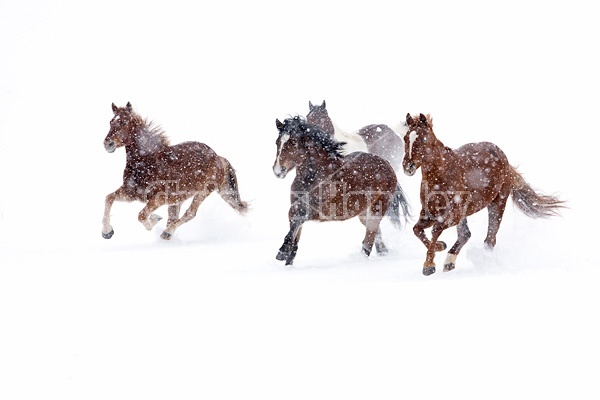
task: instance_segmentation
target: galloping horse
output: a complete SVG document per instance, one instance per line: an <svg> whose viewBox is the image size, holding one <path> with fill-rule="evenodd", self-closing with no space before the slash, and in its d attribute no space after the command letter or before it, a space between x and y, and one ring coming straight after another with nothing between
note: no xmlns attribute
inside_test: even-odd
<svg viewBox="0 0 600 400"><path fill-rule="evenodd" d="M428 249L423 269L423 275L429 275L435 272L434 256L436 251L443 251L446 247L446 243L437 240L444 230L457 225L458 239L448 252L444 267L444 273L454 269L457 256L471 236L467 223L467 217L487 207L489 216L489 224L485 244L491 250L495 245L497 235L508 198L512 194L516 206L528 216L534 218L558 215L560 208L564 208L564 202L555 197L536 192L509 163L503 151L493 143L485 142L466 144L455 150L447 147L434 135L431 118L422 114L414 118L408 113L406 119L408 130L404 138L406 151L403 162L404 173L412 177L420 167L422 172L420 196L422 207L419 219L412 230ZM427 239L424 230L431 227L432 240Z"/></svg>
<svg viewBox="0 0 600 400"><path fill-rule="evenodd" d="M191 141L171 146L162 129L144 120L134 112L130 103L123 108L119 108L112 103L114 116L110 122L110 130L104 141L104 146L107 152L111 153L121 146L126 146L126 164L123 176L123 184L118 190L106 196L102 236L109 240L115 232L110 224L110 211L114 201L139 201L147 203L138 216L138 220L150 231L162 217L152 213L163 205L168 205L168 225L160 237L169 240L179 226L195 217L198 207L209 194L215 191L235 210L243 214L248 210L248 204L240 199L235 171L226 159L219 156L206 144ZM193 195L193 200L183 216L179 218L180 205Z"/></svg>
<svg viewBox="0 0 600 400"><path fill-rule="evenodd" d="M338 128L332 121L328 114L325 101L320 105L314 105L309 100L309 112L306 117L307 123L314 125L330 135L340 139L350 141L354 144L351 148L361 151L365 151L377 155L390 162L394 170L398 170L401 165L403 150L403 142L400 136L392 129L388 126L383 124L371 124L361 128L356 133L352 134L347 133ZM362 141L366 149L361 148Z"/></svg>
<svg viewBox="0 0 600 400"><path fill-rule="evenodd" d="M291 266L296 255L303 223L310 220L324 221L345 220L357 216L366 228L366 234L362 244L362 252L369 257L374 243L379 256L387 253L387 249L381 238L380 223L383 217L387 215L398 228L400 224L400 209L408 216L408 204L394 171L388 162L375 155L361 152L352 153L346 156L341 153L344 143L337 141L317 127L309 125L299 116L275 122L279 133L276 143L277 152L273 170L276 177L283 179L291 169L296 168L296 176L291 186L291 206L289 212L290 231L286 236L276 258Z"/></svg>

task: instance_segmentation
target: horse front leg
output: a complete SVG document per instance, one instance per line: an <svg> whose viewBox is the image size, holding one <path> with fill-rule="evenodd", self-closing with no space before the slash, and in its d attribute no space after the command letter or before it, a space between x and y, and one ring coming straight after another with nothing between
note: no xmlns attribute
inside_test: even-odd
<svg viewBox="0 0 600 400"><path fill-rule="evenodd" d="M302 229L302 224L304 223L304 219L291 222L290 226L290 230L286 236L285 235L284 241L277 254L276 259L280 261L285 261L285 265L292 265L298 250L298 243L301 235Z"/></svg>
<svg viewBox="0 0 600 400"><path fill-rule="evenodd" d="M444 266L443 272L447 272L454 269L457 256L462 248L467 242L471 236L471 233L468 227L466 218L463 218L457 226L457 240L450 250L448 252Z"/></svg>
<svg viewBox="0 0 600 400"><path fill-rule="evenodd" d="M138 221L144 225L147 230L150 230L163 218L158 215L152 213L155 211L161 206L165 204L165 200L163 196L156 196L148 201L145 207L139 212L138 217Z"/></svg>
<svg viewBox="0 0 600 400"><path fill-rule="evenodd" d="M432 238L427 249L426 259L423 266L423 275L428 276L436 272L434 258L436 252L440 251L440 243L445 249L446 247L445 242L438 242L439 237L445 228L442 224L436 223L433 227L431 232Z"/></svg>
<svg viewBox="0 0 600 400"><path fill-rule="evenodd" d="M104 213L102 223L103 223L102 236L105 239L110 239L114 234L114 230L110 223L110 212L113 204L115 200L122 201L130 201L131 199L125 194L125 190L121 186L120 188L106 196Z"/></svg>
<svg viewBox="0 0 600 400"><path fill-rule="evenodd" d="M419 219L413 228L414 233L425 246L429 249L431 242L425 234L425 230L431 227L435 224L436 220L431 217L423 210L421 210ZM447 246L444 241L438 241L436 245L435 251L439 252L445 250Z"/></svg>

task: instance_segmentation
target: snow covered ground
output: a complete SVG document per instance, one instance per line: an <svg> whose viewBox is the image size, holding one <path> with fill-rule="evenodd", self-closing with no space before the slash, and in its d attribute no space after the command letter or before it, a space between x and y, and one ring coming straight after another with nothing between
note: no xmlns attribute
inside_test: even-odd
<svg viewBox="0 0 600 400"><path fill-rule="evenodd" d="M599 62L594 50L600 33L592 7L582 0L561 4L514 0L491 6L480 2L371 2L367 5L317 1L204 3L170 2L19 2L10 0L0 4L0 399L334 399L415 399L598 398L600 273L591 233L596 222ZM286 268L274 258L286 232L290 177L280 181L272 175L276 136L275 119L308 112L308 102L325 100L334 123L349 131L370 123L398 124L409 113L431 113L438 138L453 148L470 141L488 140L497 143L533 186L566 199L570 208L559 219L530 220L509 205L493 253L483 250L487 216L484 212L469 220L473 236L458 258L456 271L425 277L420 273L426 251L408 227L397 232L387 221L381 226L390 255L366 259L359 253L364 229L357 219L340 223L306 224L294 268ZM101 224L104 196L119 186L125 158L123 149L108 155L102 145L112 115L110 103L122 106L129 100L140 114L162 125L174 143L191 139L206 142L237 168L242 197L252 202L253 212L241 218L215 195L206 200L195 219L179 229L170 243L159 238L164 222L149 234L136 220L141 204L116 203L112 212L113 239L101 239ZM420 177L399 177L417 216ZM454 229L442 237L452 243Z"/></svg>

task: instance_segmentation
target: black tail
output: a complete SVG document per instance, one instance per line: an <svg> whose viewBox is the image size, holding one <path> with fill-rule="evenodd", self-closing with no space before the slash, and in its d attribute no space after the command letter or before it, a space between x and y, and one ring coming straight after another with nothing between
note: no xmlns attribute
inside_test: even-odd
<svg viewBox="0 0 600 400"><path fill-rule="evenodd" d="M392 223L395 227L399 229L402 225L401 220L402 215L407 223L410 216L410 207L404 192L400 185L401 184L397 184L396 189L391 200L386 216L389 217Z"/></svg>

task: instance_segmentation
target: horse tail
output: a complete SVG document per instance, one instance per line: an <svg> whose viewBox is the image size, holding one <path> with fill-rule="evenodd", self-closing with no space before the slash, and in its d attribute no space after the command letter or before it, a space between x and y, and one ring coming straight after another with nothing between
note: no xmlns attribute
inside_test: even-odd
<svg viewBox="0 0 600 400"><path fill-rule="evenodd" d="M405 194L400 184L396 184L396 188L389 205L386 216L389 217L393 225L397 228L401 228L401 216L403 216L405 222L408 222L408 218L410 217L410 207Z"/></svg>
<svg viewBox="0 0 600 400"><path fill-rule="evenodd" d="M231 207L242 215L249 211L249 204L241 199L239 192L237 179L235 171L229 161L223 157L219 156L219 158L223 166L225 172L223 181L218 190L220 195Z"/></svg>
<svg viewBox="0 0 600 400"><path fill-rule="evenodd" d="M510 175L512 186L512 191L513 201L519 210L529 217L534 218L546 218L560 215L560 209L565 208L565 202L554 196L547 195L535 190L529 185L518 171L514 167L510 166Z"/></svg>

